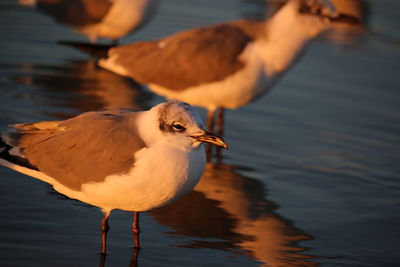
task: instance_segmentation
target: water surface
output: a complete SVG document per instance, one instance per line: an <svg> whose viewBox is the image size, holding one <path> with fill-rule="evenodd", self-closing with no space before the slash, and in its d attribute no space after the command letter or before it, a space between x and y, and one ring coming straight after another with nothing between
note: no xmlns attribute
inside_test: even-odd
<svg viewBox="0 0 400 267"><path fill-rule="evenodd" d="M400 234L400 156L400 81L400 2L391 0L369 0L368 24L371 33L352 39L331 36L314 42L300 62L278 83L270 94L241 109L227 112L226 138L231 150L224 152L222 164L208 166L201 182L192 193L172 205L144 214L141 219L143 249L138 256L138 266L392 266L400 265L398 238ZM68 118L85 111L116 107L147 108L164 100L135 83L96 67L95 62L77 51L56 44L60 40L85 40L71 30L37 11L17 6L16 1L4 0L0 3L0 131L12 123ZM44 183L0 167L0 266L99 266L99 225L102 214L97 208L61 196ZM137 34L126 37L120 42L154 39L180 30L238 18L261 15L262 1L225 0L221 1L188 1L170 0L163 3L153 22ZM115 210L110 218L109 253L104 266L133 266L130 229L132 214Z"/></svg>

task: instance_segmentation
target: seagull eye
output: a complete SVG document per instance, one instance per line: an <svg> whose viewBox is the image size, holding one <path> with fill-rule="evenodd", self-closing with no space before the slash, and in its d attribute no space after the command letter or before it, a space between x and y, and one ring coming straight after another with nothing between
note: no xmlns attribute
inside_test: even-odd
<svg viewBox="0 0 400 267"><path fill-rule="evenodd" d="M186 130L186 129L182 124L178 123L173 123L172 126L174 130L178 132L182 132Z"/></svg>

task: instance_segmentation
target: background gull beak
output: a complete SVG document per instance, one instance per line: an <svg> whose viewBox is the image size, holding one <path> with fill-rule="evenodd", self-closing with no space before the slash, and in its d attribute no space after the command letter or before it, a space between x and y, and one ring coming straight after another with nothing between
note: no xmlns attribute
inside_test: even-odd
<svg viewBox="0 0 400 267"><path fill-rule="evenodd" d="M221 147L225 149L228 149L228 146L226 142L220 137L216 135L206 131L204 131L204 133L200 135L196 135L190 136L192 138L196 140L201 142L205 142L213 144L219 147Z"/></svg>
<svg viewBox="0 0 400 267"><path fill-rule="evenodd" d="M332 22L342 22L350 24L355 24L353 25L361 24L361 23L360 19L354 16L345 14L343 13L339 13L334 16L328 18Z"/></svg>
<svg viewBox="0 0 400 267"><path fill-rule="evenodd" d="M359 18L355 16L343 13L340 12L336 7L334 3L330 0L324 0L325 5L330 11L330 15L325 14L324 16L328 18L330 22L342 22L350 24L361 24L361 22Z"/></svg>

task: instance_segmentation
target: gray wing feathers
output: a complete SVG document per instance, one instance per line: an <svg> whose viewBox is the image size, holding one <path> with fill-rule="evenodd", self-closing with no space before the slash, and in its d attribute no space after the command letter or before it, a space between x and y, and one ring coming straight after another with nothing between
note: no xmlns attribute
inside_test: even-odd
<svg viewBox="0 0 400 267"><path fill-rule="evenodd" d="M134 165L134 153L146 146L138 135L134 122L135 118L135 113L130 112L128 116L125 111L89 112L62 122L57 122L49 127L42 127L45 125L29 124L15 125L16 131L9 134L8 144L22 148L24 155L29 162L43 172L52 177L62 184L76 190L84 183L103 181L106 176L114 174L125 173Z"/></svg>
<svg viewBox="0 0 400 267"><path fill-rule="evenodd" d="M1 136L4 142L9 145L13 147L25 148L31 144L38 143L50 137L60 130L58 127L59 121L42 121L44 122L21 124L15 124L10 126L15 129L8 132L2 133ZM29 138L22 138L23 135L29 135Z"/></svg>

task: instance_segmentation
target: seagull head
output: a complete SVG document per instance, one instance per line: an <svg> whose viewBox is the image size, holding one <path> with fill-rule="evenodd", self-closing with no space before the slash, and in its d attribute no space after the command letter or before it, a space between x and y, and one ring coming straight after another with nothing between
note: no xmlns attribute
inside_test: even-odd
<svg viewBox="0 0 400 267"><path fill-rule="evenodd" d="M208 143L227 149L228 147L224 140L220 137L205 130L200 116L189 104L174 100L159 105L158 112L158 117L159 129L161 132L164 139L172 145L178 148L186 150L191 150L197 148L202 143Z"/></svg>
<svg viewBox="0 0 400 267"><path fill-rule="evenodd" d="M354 25L361 25L360 19L356 17L351 15L338 12L337 11L334 4L329 0L292 0L287 4L293 8L294 8L300 23L309 30L309 34L313 37L328 29L336 23L344 23Z"/></svg>

